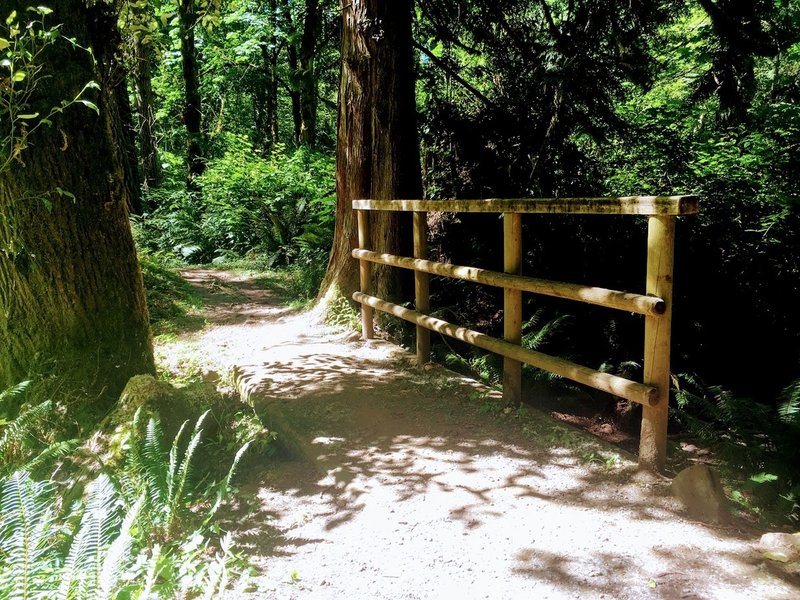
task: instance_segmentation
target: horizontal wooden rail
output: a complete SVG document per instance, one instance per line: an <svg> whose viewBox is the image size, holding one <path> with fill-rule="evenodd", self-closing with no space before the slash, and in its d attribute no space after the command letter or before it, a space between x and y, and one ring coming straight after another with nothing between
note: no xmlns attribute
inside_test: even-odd
<svg viewBox="0 0 800 600"><path fill-rule="evenodd" d="M448 199L440 200L376 200L360 199L352 201L352 208L359 210L412 211L462 212L572 214L649 215L684 215L698 213L698 199L694 196L631 196L629 197L580 198L485 199L475 200Z"/></svg>
<svg viewBox="0 0 800 600"><path fill-rule="evenodd" d="M629 293L602 288L561 282L496 272L473 267L461 266L370 251L358 248L352 251L353 257L374 263L386 265L504 288L529 292L587 303L639 314L656 316L664 313L666 309L665 301L657 297Z"/></svg>
<svg viewBox="0 0 800 600"><path fill-rule="evenodd" d="M659 391L654 387L588 368L563 359L538 352L468 329L380 299L360 292L354 292L353 299L361 304L395 316L423 327L501 355L551 372L577 382L640 404L651 406L659 401Z"/></svg>

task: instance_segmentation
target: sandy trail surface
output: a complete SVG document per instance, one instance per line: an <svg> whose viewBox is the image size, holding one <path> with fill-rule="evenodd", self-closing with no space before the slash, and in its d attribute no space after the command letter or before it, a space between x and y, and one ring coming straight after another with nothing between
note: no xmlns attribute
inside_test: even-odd
<svg viewBox="0 0 800 600"><path fill-rule="evenodd" d="M241 475L242 500L226 517L239 546L257 568L248 597L290 599L541 599L582 598L645 599L799 599L800 587L761 558L756 546L761 533L745 526L713 527L689 520L668 493L669 480L638 474L631 456L533 410L502 412L495 392L440 367L416 369L409 353L384 341L365 342L323 326L313 314L295 312L279 306L274 295L246 277L215 270L190 270L182 273L206 299L208 326L190 338L208 369L234 369L241 393L276 430L286 452ZM158 350L169 357L169 343Z"/></svg>

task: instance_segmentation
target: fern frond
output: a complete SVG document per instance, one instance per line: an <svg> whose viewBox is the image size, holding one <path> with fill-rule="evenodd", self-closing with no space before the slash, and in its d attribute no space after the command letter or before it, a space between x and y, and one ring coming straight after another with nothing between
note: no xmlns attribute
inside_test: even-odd
<svg viewBox="0 0 800 600"><path fill-rule="evenodd" d="M168 505L166 529L169 530L182 500L185 487L188 480L191 469L191 463L194 453L200 442L202 434L202 426L203 422L210 411L206 410L198 419L194 427L192 436L186 450L177 473L177 480L176 485L173 489ZM180 431L173 446L176 447Z"/></svg>
<svg viewBox="0 0 800 600"><path fill-rule="evenodd" d="M781 420L788 424L796 424L800 425L800 377L784 389L781 395L781 403L778 410Z"/></svg>
<svg viewBox="0 0 800 600"><path fill-rule="evenodd" d="M155 544L152 549L152 554L149 561L145 577L145 584L137 600L150 600L153 586L159 573L158 565L161 554L161 547L159 544Z"/></svg>
<svg viewBox="0 0 800 600"><path fill-rule="evenodd" d="M569 315L561 315L552 319L540 327L538 325L541 319L542 308L536 311L533 317L526 322L523 330L530 331L522 336L522 345L529 349L538 350L561 330L570 317Z"/></svg>
<svg viewBox="0 0 800 600"><path fill-rule="evenodd" d="M0 502L0 557L6 566L4 587L8 592L8 598L30 598L38 596L46 586L55 542L53 504L53 487L49 482L34 482L26 471L16 471L3 481Z"/></svg>
<svg viewBox="0 0 800 600"><path fill-rule="evenodd" d="M25 411L7 425L0 440L0 456L4 456L11 446L15 444L22 443L37 426L40 425L41 420L52 410L52 402L48 400Z"/></svg>
<svg viewBox="0 0 800 600"><path fill-rule="evenodd" d="M241 458L253 441L249 439L237 452L229 470L225 478L218 486L214 503L209 510L203 523L203 527L207 526L221 505L227 498L230 492L230 484L236 469Z"/></svg>
<svg viewBox="0 0 800 600"><path fill-rule="evenodd" d="M170 449L168 467L166 473L166 488L165 499L168 504L173 497L174 490L178 467L178 458L180 442L183 433L188 423L188 419L182 423L173 441Z"/></svg>
<svg viewBox="0 0 800 600"><path fill-rule="evenodd" d="M90 484L88 497L78 532L73 539L62 572L62 577L57 596L59 600L69 600L76 595L80 597L90 591L98 590L100 585L100 577L103 561L103 553L111 541L119 525L116 492L108 475L102 474Z"/></svg>
<svg viewBox="0 0 800 600"><path fill-rule="evenodd" d="M164 472L165 456L161 441L163 436L159 418L154 415L148 421L145 438L141 454L143 461L143 468L141 474L148 489L150 499L153 507L162 507L169 497L169 474Z"/></svg>
<svg viewBox="0 0 800 600"><path fill-rule="evenodd" d="M30 379L19 383L13 386L8 388L0 393L0 402L9 399L13 398L23 393L31 383Z"/></svg>
<svg viewBox="0 0 800 600"><path fill-rule="evenodd" d="M35 457L23 465L23 469L31 472L42 465L59 459L72 453L80 444L80 440L66 440L68 441L57 442L51 445L40 453Z"/></svg>
<svg viewBox="0 0 800 600"><path fill-rule="evenodd" d="M98 593L98 598L111 598L117 587L121 577L131 560L131 549L133 541L131 530L138 517L141 510L145 503L145 496L143 493L127 513L124 518L118 534L105 553L100 570Z"/></svg>

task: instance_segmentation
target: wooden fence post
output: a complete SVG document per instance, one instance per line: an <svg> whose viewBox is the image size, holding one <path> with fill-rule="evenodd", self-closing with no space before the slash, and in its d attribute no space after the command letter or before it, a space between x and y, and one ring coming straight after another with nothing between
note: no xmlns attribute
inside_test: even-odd
<svg viewBox="0 0 800 600"><path fill-rule="evenodd" d="M413 235L414 257L420 259L428 259L427 228L427 212L415 211L413 215ZM415 283L415 307L418 312L427 313L430 309L429 284L429 274L419 271L414 271ZM416 330L416 345L417 361L420 366L424 365L430 361L430 332L427 328L417 325Z"/></svg>
<svg viewBox="0 0 800 600"><path fill-rule="evenodd" d="M658 391L658 403L654 406L643 405L639 458L639 468L663 472L666 458L666 450L670 380L670 358L675 225L676 218L672 216L650 216L648 224L648 244L646 293L661 298L666 304L666 310L662 315L645 315L644 383L654 386Z"/></svg>
<svg viewBox="0 0 800 600"><path fill-rule="evenodd" d="M370 249L369 213L365 210L356 210L357 220L359 248ZM374 308L361 304L362 334L363 339L374 339ZM371 280L371 264L365 260L359 260L360 289L363 293L371 295L372 291Z"/></svg>
<svg viewBox="0 0 800 600"><path fill-rule="evenodd" d="M517 213L503 213L504 249L504 272L512 274L521 274L522 258L522 237L521 214ZM504 288L504 339L511 343L520 344L521 340L522 310L522 291ZM516 405L520 404L522 399L521 380L522 362L504 357L503 368L503 392L505 404Z"/></svg>

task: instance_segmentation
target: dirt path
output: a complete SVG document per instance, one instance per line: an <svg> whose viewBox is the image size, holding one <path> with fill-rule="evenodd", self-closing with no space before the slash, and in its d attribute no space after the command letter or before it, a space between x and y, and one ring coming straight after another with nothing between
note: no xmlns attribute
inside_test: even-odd
<svg viewBox="0 0 800 600"><path fill-rule="evenodd" d="M772 572L755 548L759 532L733 528L715 528L687 520L668 495L666 481L637 475L631 458L596 440L534 412L502 414L488 389L438 367L425 372L412 367L409 354L382 341L366 343L325 328L312 315L277 307L272 296L246 279L217 271L195 270L184 273L209 302L208 327L191 339L207 368L236 370L241 391L273 425L289 451L288 456L268 462L260 472L247 473L241 489L246 499L228 519L238 542L260 570L253 580L252 598L388 599L692 598L799 599L800 588ZM169 356L171 345L158 350Z"/></svg>

